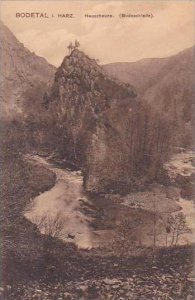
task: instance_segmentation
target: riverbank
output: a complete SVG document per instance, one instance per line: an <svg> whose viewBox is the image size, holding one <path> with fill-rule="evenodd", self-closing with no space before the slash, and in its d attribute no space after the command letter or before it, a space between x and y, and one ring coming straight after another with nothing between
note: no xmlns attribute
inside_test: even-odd
<svg viewBox="0 0 195 300"><path fill-rule="evenodd" d="M45 249L45 236L39 233L36 227L22 216L23 208L29 201L30 197L36 196L41 192L52 187L57 182L54 174L45 167L38 165L19 161L17 167L12 164L9 169L9 174L13 184L12 188L16 189L15 183L19 188L23 183L23 189L20 189L20 195L15 193L12 199L12 212L19 207L17 218L10 218L9 228L15 229L12 233L12 238L8 241L17 243L12 248L13 244L9 243L11 247L6 249L4 260L2 284L0 291L2 299L11 300L29 300L33 299L50 300L58 299L65 300L116 299L147 300L156 299L162 300L171 298L175 300L184 299L188 296L193 299L193 289L191 281L187 279L193 264L193 249L189 246L181 247L177 247L173 249L165 249L165 253L157 252L157 257L155 263L148 251L148 255L137 257L124 257L109 255L101 255L92 250L79 251L75 245L51 238L49 240L49 247ZM18 173L18 180L16 183L16 177L15 173ZM36 191L36 194L31 194L30 191Z"/></svg>
<svg viewBox="0 0 195 300"><path fill-rule="evenodd" d="M24 276L28 273L25 264L31 262L30 264L40 256L42 244L42 237L34 224L28 221L23 215L23 213L27 206L33 198L47 190L51 189L54 185L56 180L55 174L44 167L32 164L19 155L14 157L13 161L8 161L4 159L0 175L1 175L1 216L0 220L1 224L1 251L1 282L12 280L18 277ZM33 272L30 272L27 276L31 276Z"/></svg>
<svg viewBox="0 0 195 300"><path fill-rule="evenodd" d="M159 248L166 245L166 225L167 219L171 214L183 210L179 203L180 196L178 191L173 187L168 188L159 184L154 184L149 186L147 191L139 192L135 192L124 196L117 194L96 194L86 193L83 187L83 178L81 172L77 169L70 169L64 161L55 163L55 159L49 159L35 155L27 156L28 160L37 165L44 166L49 170L56 174L56 182L54 187L48 191L38 196L33 200L31 205L25 215L27 218L36 224L36 220L40 219L46 215L53 218L60 213L64 220L64 227L60 238L66 242L72 242L80 248L88 249L101 247L105 249L109 252L112 251L112 244L115 239L121 220L128 220L134 228L133 232L132 241L137 236L136 243L135 252L137 252L137 246L148 247L152 246L153 240L153 219L154 213L159 217L156 226L157 231L156 244ZM191 242L192 234L188 234L187 238L183 236L178 240L180 244Z"/></svg>

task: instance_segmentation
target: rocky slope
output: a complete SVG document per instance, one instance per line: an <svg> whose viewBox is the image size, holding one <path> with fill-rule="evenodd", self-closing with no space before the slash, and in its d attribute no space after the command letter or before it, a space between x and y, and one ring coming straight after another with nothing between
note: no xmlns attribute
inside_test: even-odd
<svg viewBox="0 0 195 300"><path fill-rule="evenodd" d="M1 55L0 64L1 75L0 86L0 93L1 113L2 117L9 117L25 111L26 106L29 110L35 101L37 105L36 98L42 96L48 85L52 82L55 70L55 67L47 63L45 59L37 56L24 47L4 24L0 21L0 51ZM33 95L33 99L29 99L29 95Z"/></svg>
<svg viewBox="0 0 195 300"><path fill-rule="evenodd" d="M55 75L55 80L50 93L44 100L45 107L57 123L57 127L62 129L61 134L66 150L65 156L82 167L84 174L86 189L92 191L116 191L128 189L134 185L137 178L144 177L149 170L153 173L152 176L156 175L156 167L162 157L158 156L164 146L164 153L166 153L167 139L169 135L167 132L167 121L155 115L147 108L142 105L132 86L110 78L98 64L95 60L89 58L82 52L76 49L68 56L64 60ZM145 160L145 155L149 157Z"/></svg>

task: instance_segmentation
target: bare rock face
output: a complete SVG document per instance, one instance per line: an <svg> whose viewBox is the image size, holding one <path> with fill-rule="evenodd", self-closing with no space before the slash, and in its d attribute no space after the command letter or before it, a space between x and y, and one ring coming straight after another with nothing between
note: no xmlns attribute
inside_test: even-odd
<svg viewBox="0 0 195 300"><path fill-rule="evenodd" d="M66 145L69 157L82 166L85 178L85 186L87 190L98 190L107 187L115 182L123 181L127 184L129 174L124 169L124 165L128 164L129 156L125 139L128 130L127 125L131 118L138 109L139 105L134 89L128 84L121 83L110 78L102 69L95 60L89 58L82 52L78 50L74 50L71 55L66 57L57 71L55 77L55 81L48 99L46 105L51 112L55 113L58 120L63 126L67 141Z"/></svg>
<svg viewBox="0 0 195 300"><path fill-rule="evenodd" d="M55 73L55 67L47 63L45 59L37 56L24 47L22 43L20 43L7 27L1 22L0 25L0 51L1 55L0 64L1 75L0 82L0 91L1 114L3 118L8 118L17 114L23 113L25 101L29 94L29 93L33 93L35 97L40 97L39 92L43 93L47 89L49 84L53 81L54 71Z"/></svg>

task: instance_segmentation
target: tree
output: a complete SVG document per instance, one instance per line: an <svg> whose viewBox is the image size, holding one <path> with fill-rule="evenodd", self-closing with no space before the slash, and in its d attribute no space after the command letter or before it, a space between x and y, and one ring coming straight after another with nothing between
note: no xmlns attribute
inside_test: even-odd
<svg viewBox="0 0 195 300"><path fill-rule="evenodd" d="M72 43L71 41L67 47L69 51L69 54L71 54L71 53L74 48L73 44Z"/></svg>
<svg viewBox="0 0 195 300"><path fill-rule="evenodd" d="M67 47L69 51L69 54L71 54L73 50L77 49L78 47L79 49L80 44L78 40L75 40L74 45L73 44L71 41Z"/></svg>
<svg viewBox="0 0 195 300"><path fill-rule="evenodd" d="M153 257L156 249L157 235L157 223L158 217L157 206L155 194L154 195L152 198L152 203L153 207L152 210L152 214L153 230Z"/></svg>
<svg viewBox="0 0 195 300"><path fill-rule="evenodd" d="M157 244L158 240L158 236L162 233L162 228L163 227L159 226L160 221L159 220L161 219L160 212L158 208L157 202L159 202L159 198L162 197L159 193L158 195L157 192L153 191L153 192L151 195L151 202L152 206L151 209L151 221L152 225L151 229L151 233L149 234L152 238L152 254L153 260L155 260ZM163 202L163 199L162 200Z"/></svg>
<svg viewBox="0 0 195 300"><path fill-rule="evenodd" d="M32 222L36 224L40 232L44 234L43 241L43 255L46 260L47 260L50 255L55 253L56 249L52 247L53 243L51 243L51 239L54 238L62 239L66 234L64 230L65 228L66 220L60 211L55 215L53 215L46 213L40 216L35 216L32 220Z"/></svg>
<svg viewBox="0 0 195 300"><path fill-rule="evenodd" d="M33 220L33 223L35 223L40 231L44 234L50 237L58 238L62 238L64 235L64 231L66 220L62 214L60 213L62 212L58 212L55 216L50 215L46 213L40 216L36 216Z"/></svg>
<svg viewBox="0 0 195 300"><path fill-rule="evenodd" d="M77 49L80 45L79 41L77 40L75 40L74 50L75 49Z"/></svg>
<svg viewBox="0 0 195 300"><path fill-rule="evenodd" d="M127 255L130 252L136 247L137 239L135 234L134 234L137 227L141 222L141 220L137 218L138 219L133 220L129 219L124 219L126 220L121 221L117 228L116 233L113 240L112 244L112 248L115 252L121 256Z"/></svg>
<svg viewBox="0 0 195 300"><path fill-rule="evenodd" d="M166 247L170 247L175 246L178 244L179 238L182 235L186 233L190 233L191 231L188 227L186 222L186 218L184 214L181 212L178 213L174 215L170 215L167 220L167 222L165 226L166 234Z"/></svg>

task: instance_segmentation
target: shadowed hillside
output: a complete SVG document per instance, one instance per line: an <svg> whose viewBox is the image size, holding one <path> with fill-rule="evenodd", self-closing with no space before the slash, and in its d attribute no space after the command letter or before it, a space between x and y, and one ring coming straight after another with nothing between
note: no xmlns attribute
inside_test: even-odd
<svg viewBox="0 0 195 300"><path fill-rule="evenodd" d="M53 76L55 71L55 67L49 64L44 58L37 56L26 48L16 38L6 26L0 21L0 64L1 76L0 89L1 117L6 118L18 114L23 114L26 109L29 111L33 108L39 109L40 98L44 93L53 79ZM29 98L31 94L33 97Z"/></svg>
<svg viewBox="0 0 195 300"><path fill-rule="evenodd" d="M194 62L194 47L192 47L183 51L176 55L165 58L144 59L133 63L114 63L103 66L108 73L124 82L133 84L138 94L144 102L151 104L155 110L164 112L177 123L177 127L187 136L183 141L184 146L190 144L191 124L193 118L194 98L194 73L195 69Z"/></svg>

